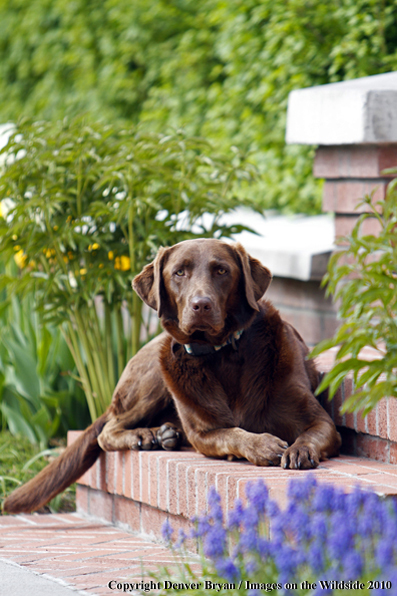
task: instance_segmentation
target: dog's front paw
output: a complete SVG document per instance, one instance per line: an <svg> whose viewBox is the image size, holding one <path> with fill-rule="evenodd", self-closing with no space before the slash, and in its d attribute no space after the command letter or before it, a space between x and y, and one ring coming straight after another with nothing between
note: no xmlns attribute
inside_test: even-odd
<svg viewBox="0 0 397 596"><path fill-rule="evenodd" d="M161 447L166 450L177 450L181 445L183 440L183 436L182 431L172 424L170 423L165 423L157 430L157 434L156 436L159 447Z"/></svg>
<svg viewBox="0 0 397 596"><path fill-rule="evenodd" d="M259 466L278 466L288 445L286 442L275 436L264 432L263 434L255 435L253 439L249 441L245 448L245 458L252 463Z"/></svg>
<svg viewBox="0 0 397 596"><path fill-rule="evenodd" d="M313 447L305 445L294 445L294 444L284 452L281 462L281 467L293 469L307 469L316 468L319 464L319 457L316 451Z"/></svg>
<svg viewBox="0 0 397 596"><path fill-rule="evenodd" d="M157 440L151 429L147 428L140 428L129 431L129 445L131 450L147 450L158 449L158 445Z"/></svg>

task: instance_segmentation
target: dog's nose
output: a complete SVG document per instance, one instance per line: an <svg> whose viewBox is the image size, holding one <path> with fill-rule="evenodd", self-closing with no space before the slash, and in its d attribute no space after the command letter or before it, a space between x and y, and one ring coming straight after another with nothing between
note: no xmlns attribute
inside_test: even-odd
<svg viewBox="0 0 397 596"><path fill-rule="evenodd" d="M206 297L199 297L197 296L192 298L191 302L191 306L192 310L196 312L198 314L207 314L211 312L212 308L212 303L210 298Z"/></svg>

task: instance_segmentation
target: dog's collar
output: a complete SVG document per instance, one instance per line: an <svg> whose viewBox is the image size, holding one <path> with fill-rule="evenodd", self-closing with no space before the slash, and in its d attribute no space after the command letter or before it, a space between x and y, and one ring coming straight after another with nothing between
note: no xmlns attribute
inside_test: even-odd
<svg viewBox="0 0 397 596"><path fill-rule="evenodd" d="M237 351L237 347L236 343L240 338L244 330L243 329L233 332L224 343L220 345L214 346L208 344L192 343L183 345L187 354L194 356L198 356L210 354L214 353L220 350L227 345L231 345Z"/></svg>

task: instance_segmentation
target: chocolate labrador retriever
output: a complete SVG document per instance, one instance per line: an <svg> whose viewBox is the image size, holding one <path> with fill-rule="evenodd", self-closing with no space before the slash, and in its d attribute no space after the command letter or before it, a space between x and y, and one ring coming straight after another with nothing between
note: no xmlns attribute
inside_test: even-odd
<svg viewBox="0 0 397 596"><path fill-rule="evenodd" d="M116 388L108 411L95 422L58 458L27 484L19 488L5 500L4 509L8 512L32 511L40 507L81 476L94 462L102 450L149 449L174 449L182 444L191 445L199 452L210 457L247 460L259 466L280 465L284 468L303 469L316 467L321 459L337 455L341 441L334 424L313 394L318 384L318 374L312 361L306 360L307 348L294 328L283 321L273 306L262 298L271 280L271 274L259 261L249 256L240 244L234 245L212 239L187 240L170 248L160 250L154 262L146 266L133 282L134 289L146 304L157 311L165 331L145 346L128 364Z"/></svg>

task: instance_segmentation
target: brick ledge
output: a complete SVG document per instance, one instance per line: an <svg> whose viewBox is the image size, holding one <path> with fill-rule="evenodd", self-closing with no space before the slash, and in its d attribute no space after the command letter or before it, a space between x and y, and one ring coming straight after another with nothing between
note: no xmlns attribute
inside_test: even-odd
<svg viewBox="0 0 397 596"><path fill-rule="evenodd" d="M225 511L232 509L236 498L245 498L245 487L248 482L262 478L267 485L271 496L281 507L285 506L288 483L293 478L301 478L307 474L312 474L321 482L332 483L350 491L358 484L365 489L371 489L384 496L397 495L397 466L360 457L341 456L322 463L316 470L304 471L284 470L280 468L258 468L246 462L229 462L207 458L191 449L184 449L178 452L155 451L151 452L121 452L103 453L91 469L77 483L77 509L79 513L91 516L157 539L161 537L161 525L168 518L176 530L183 528L186 532L191 526L190 518L207 510L207 490L214 485L220 493ZM80 431L71 431L68 436L69 443L76 439Z"/></svg>

